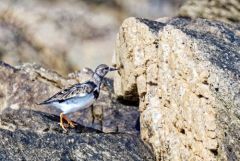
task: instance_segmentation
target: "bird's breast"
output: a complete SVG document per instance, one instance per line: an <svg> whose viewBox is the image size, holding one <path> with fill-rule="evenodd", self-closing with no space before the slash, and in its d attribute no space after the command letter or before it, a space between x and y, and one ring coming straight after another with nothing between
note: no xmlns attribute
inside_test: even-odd
<svg viewBox="0 0 240 161"><path fill-rule="evenodd" d="M77 96L66 100L60 103L58 103L52 104L56 107L63 111L64 115L65 114L78 111L83 109L87 108L93 104L95 100L95 98L94 94L88 94L88 95L80 97L77 97Z"/></svg>

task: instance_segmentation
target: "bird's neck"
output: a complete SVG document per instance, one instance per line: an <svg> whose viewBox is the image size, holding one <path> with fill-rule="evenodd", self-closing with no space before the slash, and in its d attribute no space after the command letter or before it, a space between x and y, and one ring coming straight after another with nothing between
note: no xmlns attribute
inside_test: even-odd
<svg viewBox="0 0 240 161"><path fill-rule="evenodd" d="M103 77L99 75L96 73L94 73L92 77L92 81L100 88L103 78Z"/></svg>

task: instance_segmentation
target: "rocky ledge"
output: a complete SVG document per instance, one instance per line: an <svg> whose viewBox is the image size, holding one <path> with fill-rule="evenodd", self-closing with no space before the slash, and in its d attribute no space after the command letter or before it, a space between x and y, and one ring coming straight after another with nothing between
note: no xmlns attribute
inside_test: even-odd
<svg viewBox="0 0 240 161"><path fill-rule="evenodd" d="M26 64L22 66L14 67L2 62L0 64L0 145L0 160L131 160L135 161L142 160L155 160L149 149L144 145L139 136L138 119L139 115L136 106L132 105L124 105L118 102L113 95L112 82L110 79L106 79L102 88L99 101L92 107L69 116L72 119L79 125L73 129L70 128L66 134L59 126L59 111L55 111L50 107L38 106L36 104L63 88L71 85L77 82L81 82L89 78L92 72L90 69L70 74L67 78L61 76L40 66L32 64Z"/></svg>
<svg viewBox="0 0 240 161"><path fill-rule="evenodd" d="M66 134L58 126L59 117L40 112L22 109L20 110L8 110L1 115L0 136L0 160L20 160L86 160L95 160L99 161L106 160L120 160L124 161L126 160L137 161L154 160L152 155L139 138L133 135L127 134L105 134L97 130L79 125L74 129L70 129Z"/></svg>
<svg viewBox="0 0 240 161"><path fill-rule="evenodd" d="M116 53L114 57L114 62L120 70L114 80L115 86L115 92L121 99L139 101L141 114L140 120L141 124L141 137L148 144L153 147L157 160L240 160L240 154L240 56L240 33L239 26L229 25L223 23L201 19L194 20L183 18L163 18L156 21L134 18L129 18L123 22L118 35L116 46Z"/></svg>

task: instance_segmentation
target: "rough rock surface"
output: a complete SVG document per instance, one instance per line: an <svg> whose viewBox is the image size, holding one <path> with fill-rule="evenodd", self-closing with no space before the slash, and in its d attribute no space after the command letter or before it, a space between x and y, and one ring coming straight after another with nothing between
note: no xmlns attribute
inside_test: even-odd
<svg viewBox="0 0 240 161"><path fill-rule="evenodd" d="M206 0L200 0L202 1L196 0L186 0L186 1L180 9L178 15L181 16L195 18L203 18L208 19L221 21L229 23L239 23L240 21L240 10L239 5L240 7L240 1L238 0L210 0L212 1Z"/></svg>
<svg viewBox="0 0 240 161"><path fill-rule="evenodd" d="M27 64L17 67L13 67L2 62L0 64L0 112L8 108L17 110L22 108L35 110L54 114L59 115L60 110L59 112L50 107L46 106L39 106L35 104L38 103L46 99L60 90L65 87L68 87L78 82L83 82L88 79L89 79L92 73L90 69L69 74L68 78L65 78L54 72L48 70L38 65L34 64ZM68 115L71 119L85 126L91 127L102 131L107 133L108 132L134 133L135 134L139 132L139 122L138 124L139 113L136 106L124 105L120 103L114 98L112 86L112 80L106 78L98 100L95 102L93 106L84 110Z"/></svg>
<svg viewBox="0 0 240 161"><path fill-rule="evenodd" d="M114 79L115 93L122 99L139 101L140 110L141 136L143 140L153 147L157 160L240 160L240 78L240 31L238 27L228 25L223 23L199 19L194 20L181 18L166 18L156 21L134 18L128 18L122 25L119 32L116 44L116 53L114 57L114 62L116 66L121 68Z"/></svg>
<svg viewBox="0 0 240 161"><path fill-rule="evenodd" d="M90 161L94 160L99 161L106 160L113 160L126 161L124 160L137 161L154 160L152 155L148 148L144 145L140 139L134 135L124 134L105 134L93 129L84 127L79 125L74 129L70 129L67 134L60 129L58 124L59 118L55 116L44 113L31 110L19 109L21 110L10 110L8 109L1 114L0 121L0 160L9 161L13 160L16 161L29 160L33 161L38 160L69 160Z"/></svg>

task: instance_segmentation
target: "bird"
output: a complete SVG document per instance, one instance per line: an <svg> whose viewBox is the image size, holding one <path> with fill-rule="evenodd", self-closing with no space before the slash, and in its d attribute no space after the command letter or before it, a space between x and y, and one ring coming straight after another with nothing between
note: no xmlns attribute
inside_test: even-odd
<svg viewBox="0 0 240 161"><path fill-rule="evenodd" d="M67 131L66 127L65 127L63 122L64 120L73 128L77 125L73 123L66 115L66 114L73 113L78 111L89 107L98 99L100 92L100 88L103 80L107 73L109 72L119 70L116 68L110 67L106 64L102 64L98 66L97 67L92 75L91 79L85 82L75 84L68 88L62 90L39 104L40 105L50 105L56 108L61 110L60 117L60 125L64 131Z"/></svg>

